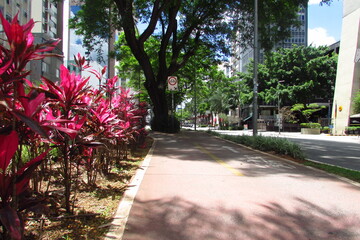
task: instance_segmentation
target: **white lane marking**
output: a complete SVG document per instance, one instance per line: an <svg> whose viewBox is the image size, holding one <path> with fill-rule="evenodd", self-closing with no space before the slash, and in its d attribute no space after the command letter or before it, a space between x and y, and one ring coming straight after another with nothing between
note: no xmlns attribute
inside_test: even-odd
<svg viewBox="0 0 360 240"><path fill-rule="evenodd" d="M227 146L222 146L222 148L224 148L234 153L239 153L239 152L231 147Z"/></svg>

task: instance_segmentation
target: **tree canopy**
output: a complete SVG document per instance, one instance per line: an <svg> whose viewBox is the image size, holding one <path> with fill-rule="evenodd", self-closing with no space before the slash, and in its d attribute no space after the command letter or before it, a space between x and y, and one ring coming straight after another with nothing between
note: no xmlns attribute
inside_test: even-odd
<svg viewBox="0 0 360 240"><path fill-rule="evenodd" d="M259 65L259 95L262 100L268 103L277 101L279 94L283 103L289 106L299 103L307 105L319 99L332 99L333 97L336 75L337 59L337 55L330 52L327 47L295 46L290 49L280 49L275 52L270 52L266 55L264 63ZM250 68L249 73L240 76L249 84L251 84L250 78L252 77L252 69Z"/></svg>
<svg viewBox="0 0 360 240"><path fill-rule="evenodd" d="M360 91L358 91L354 98L353 103L354 104L353 111L354 114L360 113Z"/></svg>
<svg viewBox="0 0 360 240"><path fill-rule="evenodd" d="M150 1L140 0L81 0L84 4L80 14L73 22L72 26L85 34L97 31L99 36L107 36L111 29L109 23L118 29L117 22L124 33L126 41L132 53L140 65L144 75L144 85L151 99L155 116L155 120L159 123L155 130L163 130L168 121L168 107L165 90L167 77L178 73L192 57L197 54L200 46L206 47L219 58L225 54L229 54L231 40L238 40L244 44L252 42L253 30L253 20L254 4L253 0L154 0ZM260 2L259 11L259 29L263 48L270 48L272 43L289 36L290 27L297 24L297 12L300 5L306 5L307 0L280 0L276 1L266 0ZM145 48L145 43L154 37L161 40L155 54ZM97 14L91 13L87 7L91 5ZM138 31L139 24L143 26L143 31ZM102 22L104 18L108 18L107 23ZM92 42L92 37L87 39Z"/></svg>

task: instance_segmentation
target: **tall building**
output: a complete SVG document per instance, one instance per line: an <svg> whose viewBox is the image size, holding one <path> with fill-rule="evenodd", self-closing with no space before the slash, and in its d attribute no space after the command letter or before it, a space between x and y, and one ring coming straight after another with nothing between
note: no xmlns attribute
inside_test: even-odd
<svg viewBox="0 0 360 240"><path fill-rule="evenodd" d="M62 38L63 24L62 25L63 13L63 5L62 1L40 0L0 0L0 10L7 20L10 21L18 14L18 19L20 24L23 25L27 23L31 18L35 21L35 25L32 31L34 38L34 43L37 44L42 43L53 38ZM50 58L46 58L42 60L37 60L31 61L28 67L31 71L29 79L33 81L37 81L41 80L41 75L53 81L59 80L60 73L59 72L59 67L63 62L62 58L52 57ZM62 45L61 41L52 52L62 56ZM5 39L4 32L0 28L0 39Z"/></svg>
<svg viewBox="0 0 360 240"><path fill-rule="evenodd" d="M1 0L0 3L0 10L4 16L8 21L11 21L14 16L18 13L18 19L21 25L25 24L26 23L30 20L30 12L31 0L21 0L15 1L5 0ZM2 29L1 30L1 34L3 34Z"/></svg>
<svg viewBox="0 0 360 240"><path fill-rule="evenodd" d="M298 13L298 18L300 22L300 27L290 27L290 37L281 42L275 44L274 49L275 50L279 48L291 48L295 45L302 46L300 45L307 46L308 44L308 37L307 33L308 29L308 12L307 7L301 7ZM247 72L247 67L254 55L253 48L249 47L244 49L237 45L233 45L233 56L231 59L231 63L233 74L235 74L238 72ZM263 52L260 52L260 62L264 61L263 60Z"/></svg>
<svg viewBox="0 0 360 240"><path fill-rule="evenodd" d="M359 23L360 15L360 1L348 0L343 0L343 11L342 28L337 70L332 115L333 134L340 135L344 134L346 129L349 125L351 116L357 113L353 111L353 100L360 88L360 21Z"/></svg>
<svg viewBox="0 0 360 240"><path fill-rule="evenodd" d="M275 49L282 48L292 48L294 44L295 45L302 46L307 46L308 44L308 11L307 7L301 7L301 8L298 13L298 19L300 23L300 27L292 27L290 28L290 32L291 36L283 41L275 45Z"/></svg>
<svg viewBox="0 0 360 240"><path fill-rule="evenodd" d="M50 39L57 38L62 39L63 31L63 1L39 0L31 0L31 17L36 23L33 29L34 41L36 43L42 43ZM43 76L53 81L59 80L60 74L59 70L62 63L63 65L63 59L58 57L49 57L42 60L34 61L33 60L30 64L31 71L30 80L35 81L40 80L42 75ZM53 51L55 54L63 55L62 48L62 43L61 41Z"/></svg>

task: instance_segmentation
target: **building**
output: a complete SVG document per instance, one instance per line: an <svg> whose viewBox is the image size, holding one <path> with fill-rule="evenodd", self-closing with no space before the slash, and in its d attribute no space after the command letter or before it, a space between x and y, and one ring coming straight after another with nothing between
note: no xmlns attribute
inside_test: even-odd
<svg viewBox="0 0 360 240"><path fill-rule="evenodd" d="M20 24L23 25L32 19L36 22L32 32L34 37L34 43L36 44L41 43L53 38L62 38L62 1L40 0L0 0L0 10L8 21L11 21L18 13L18 19ZM31 71L29 79L33 81L40 81L42 76L54 81L59 80L59 68L62 63L62 58L51 57L53 58L46 58L42 60L37 60L31 61L28 67ZM60 42L53 52L59 55L62 55L62 43ZM5 38L3 30L0 34L1 39Z"/></svg>
<svg viewBox="0 0 360 240"><path fill-rule="evenodd" d="M302 46L307 46L308 44L308 11L307 7L301 7L301 8L298 13L298 19L300 22L300 26L298 27L291 27L290 32L290 37L279 43L275 44L275 49L282 48L292 48L294 44L295 45Z"/></svg>
<svg viewBox="0 0 360 240"><path fill-rule="evenodd" d="M8 21L11 21L14 16L18 13L18 19L21 25L25 24L26 23L30 20L30 12L31 0L12 1L8 0L1 0L0 3L0 10L5 17Z"/></svg>
<svg viewBox="0 0 360 240"><path fill-rule="evenodd" d="M14 18L17 13L18 15L18 19L20 24L23 25L30 21L31 17L31 2L30 0L16 1L4 0L0 0L0 10L6 20L10 22ZM3 39L6 39L6 36L3 30L3 27L0 23L0 43L3 44Z"/></svg>
<svg viewBox="0 0 360 240"><path fill-rule="evenodd" d="M360 15L360 1L348 0L343 0L343 12L342 27L340 47L337 70L334 98L333 102L332 119L333 131L331 132L335 135L340 135L344 134L346 129L349 125L350 121L350 116L354 114L353 109L353 101L354 97L360 88L360 21L359 23Z"/></svg>
<svg viewBox="0 0 360 240"><path fill-rule="evenodd" d="M33 28L34 42L37 43L42 43L51 39L58 38L62 39L63 33L63 1L39 0L31 0L31 17L35 22L35 27ZM30 63L31 74L30 75L30 80L37 81L41 79L41 75L53 81L58 81L60 76L60 67L63 63L63 59L59 57L49 57L42 60L34 61ZM62 43L61 41L53 51L55 53L59 55L63 55L62 48Z"/></svg>
<svg viewBox="0 0 360 240"><path fill-rule="evenodd" d="M300 22L300 27L291 27L290 32L290 37L281 42L275 44L274 49L275 50L279 48L291 48L295 45L302 46L300 45L307 46L308 44L308 12L307 7L302 7L298 13L298 18ZM253 49L251 47L243 49L238 44L233 47L233 55L231 59L231 64L234 76L238 72L247 72L247 67L254 55ZM260 51L260 62L262 62L264 53Z"/></svg>

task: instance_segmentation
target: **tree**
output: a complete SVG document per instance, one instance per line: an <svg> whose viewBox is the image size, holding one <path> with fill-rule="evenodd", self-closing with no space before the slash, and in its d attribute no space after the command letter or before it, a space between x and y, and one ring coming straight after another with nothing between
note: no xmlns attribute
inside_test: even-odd
<svg viewBox="0 0 360 240"><path fill-rule="evenodd" d="M279 51L270 53L266 58L265 65L268 70L268 78L266 84L267 89L264 92L264 96L267 101L272 100L279 94L284 103L288 103L290 105L296 103L301 103L306 105L318 99L333 99L334 85L336 77L337 59L337 54L332 54L328 55L329 49L326 47L312 47L298 46L291 49L280 49Z"/></svg>
<svg viewBox="0 0 360 240"><path fill-rule="evenodd" d="M271 52L267 53L264 63L259 65L259 97L268 103L277 101L279 94L282 101L285 105L293 105L297 103L301 103L305 106L319 99L333 99L334 85L336 77L337 58L337 54L331 54L327 47L317 47L294 46L294 48L288 49L280 49L275 52ZM249 72L244 78L250 85L252 84L249 79L252 73L251 67Z"/></svg>
<svg viewBox="0 0 360 240"><path fill-rule="evenodd" d="M325 106L320 106L317 104L310 104L306 106L307 105L301 104L296 104L292 106L291 111L297 114L297 118L299 119L301 123L309 123L311 119L310 119L313 115L313 114L318 112L325 108Z"/></svg>
<svg viewBox="0 0 360 240"><path fill-rule="evenodd" d="M113 0L104 0L88 1L78 0L79 4L81 4L81 9L70 21L70 27L76 29L76 35L83 35L83 45L87 50L89 54L94 51L98 52L97 53L97 61L102 62L104 61L103 56L103 52L102 45L107 42L113 33L115 29L120 29L121 27L119 16L117 10L114 6Z"/></svg>
<svg viewBox="0 0 360 240"><path fill-rule="evenodd" d="M360 91L358 91L358 92L355 96L353 101L354 107L354 111L353 109L354 114L360 113Z"/></svg>
<svg viewBox="0 0 360 240"><path fill-rule="evenodd" d="M112 11L116 9L126 41L136 59L141 67L145 77L144 85L151 99L155 116L155 130L163 131L169 121L168 116L168 106L165 91L167 77L176 73L187 63L192 56L196 55L200 46L205 46L216 53L228 53L230 48L228 39L235 36L239 30L241 40L251 41L253 30L252 26L253 18L253 1L245 0L199 0L195 1L191 0L155 0L151 1L139 0L113 0L114 5L107 8ZM290 26L297 25L296 14L299 4L306 4L306 0L281 0L277 1L261 1L260 10L267 14L260 14L260 28L263 45L269 47L268 43L288 35ZM85 20L88 13L84 7L83 15L74 22L73 26L86 32L101 28L105 32L109 32L109 28L97 20L104 15L95 16L91 20L95 24L87 25ZM145 48L145 43L152 37L156 37L161 41L156 55L150 55ZM98 7L103 0L83 0L84 6L99 3ZM144 32L137 31L137 23L142 23L145 27ZM284 13L287 17L285 21L280 13ZM156 65L151 59L157 58Z"/></svg>

